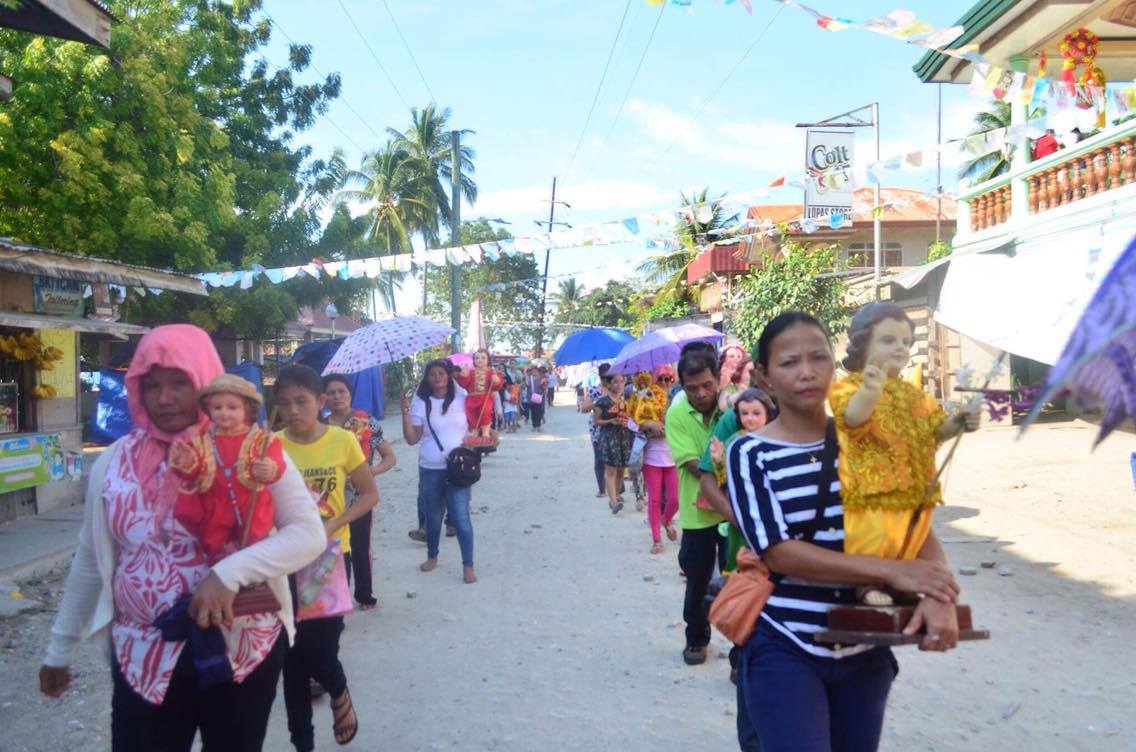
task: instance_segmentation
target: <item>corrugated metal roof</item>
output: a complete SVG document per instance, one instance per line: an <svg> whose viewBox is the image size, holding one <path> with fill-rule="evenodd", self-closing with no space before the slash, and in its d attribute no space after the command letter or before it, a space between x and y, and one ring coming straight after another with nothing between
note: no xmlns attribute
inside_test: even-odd
<svg viewBox="0 0 1136 752"><path fill-rule="evenodd" d="M123 336L144 334L149 331L149 327L117 322L109 322L96 319L75 318L9 311L0 311L0 325L13 327L33 329L66 329L75 331Z"/></svg>
<svg viewBox="0 0 1136 752"><path fill-rule="evenodd" d="M203 282L195 277L174 272L147 267L65 253L19 243L9 238L0 238L0 270L91 283L99 283L160 289L206 296L208 292Z"/></svg>

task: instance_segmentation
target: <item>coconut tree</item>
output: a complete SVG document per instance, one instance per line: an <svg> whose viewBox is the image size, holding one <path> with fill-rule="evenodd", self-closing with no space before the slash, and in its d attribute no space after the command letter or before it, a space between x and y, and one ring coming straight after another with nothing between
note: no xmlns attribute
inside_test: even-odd
<svg viewBox="0 0 1136 752"><path fill-rule="evenodd" d="M700 252L698 246L721 237L719 232L737 223L738 215L727 210L721 201L709 198L709 188L690 195L680 194L682 206L674 234L676 243L662 253L649 257L637 269L649 284L657 286L657 301L662 302L688 299L691 294L686 282L686 270Z"/></svg>
<svg viewBox="0 0 1136 752"><path fill-rule="evenodd" d="M406 169L411 173L410 182L415 185L416 197L421 203L430 205L434 211L432 216L423 218L423 225L420 229L429 245L435 245L440 237L439 218L448 225L451 221L450 187L452 171L451 110L446 108L439 111L433 103L420 110L412 107L410 127L405 131L387 128L394 144L407 158ZM476 154L472 147L462 144L459 153L461 172L460 191L465 201L472 205L477 200L478 188L472 176L475 171L474 161ZM467 129L458 131L463 138L475 132Z"/></svg>
<svg viewBox="0 0 1136 752"><path fill-rule="evenodd" d="M558 291L554 293L553 298L559 310L571 310L578 306L584 295L584 286L580 284L574 276L558 282Z"/></svg>
<svg viewBox="0 0 1136 752"><path fill-rule="evenodd" d="M378 245L384 256L410 251L409 231L426 223L433 213L433 204L419 197L413 162L407 154L393 142L388 142L383 148L364 156L360 169L345 171L342 182L344 187L335 195L335 201L341 205L351 202L365 204L365 237L372 244ZM392 270L384 273L377 281L378 290L390 310L395 311L395 295L406 273Z"/></svg>
<svg viewBox="0 0 1136 752"><path fill-rule="evenodd" d="M1009 172L1013 155L1012 145L1007 144L997 150L976 156L963 164L959 171L959 177L967 179L971 185L976 185ZM1008 101L995 100L990 110L977 113L974 118L973 126L968 135L974 136L1011 127L1011 108ZM1044 111L1038 108L1028 114L1027 120L1037 119L1044 116Z"/></svg>

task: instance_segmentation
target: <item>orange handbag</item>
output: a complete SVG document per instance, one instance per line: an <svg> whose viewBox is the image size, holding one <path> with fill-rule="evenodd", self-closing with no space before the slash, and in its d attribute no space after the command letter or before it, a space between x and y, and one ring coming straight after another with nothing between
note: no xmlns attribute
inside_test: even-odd
<svg viewBox="0 0 1136 752"><path fill-rule="evenodd" d="M740 548L737 557L737 569L727 578L726 583L711 605L709 612L709 619L712 625L733 643L739 645L746 643L752 634L758 618L774 587L768 568L749 547Z"/></svg>

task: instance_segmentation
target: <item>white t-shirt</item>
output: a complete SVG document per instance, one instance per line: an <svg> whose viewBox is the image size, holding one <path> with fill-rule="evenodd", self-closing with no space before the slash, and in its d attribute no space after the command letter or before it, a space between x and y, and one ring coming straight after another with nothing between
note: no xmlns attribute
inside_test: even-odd
<svg viewBox="0 0 1136 752"><path fill-rule="evenodd" d="M444 449L440 450L426 421L425 402L417 396L412 400L410 414L412 425L423 428L423 434L418 444L419 450L419 466L428 469L446 469L446 457L449 452L460 445L468 430L467 418L465 412L465 390L456 390L455 397L445 414L442 413L444 399L431 397L430 423Z"/></svg>

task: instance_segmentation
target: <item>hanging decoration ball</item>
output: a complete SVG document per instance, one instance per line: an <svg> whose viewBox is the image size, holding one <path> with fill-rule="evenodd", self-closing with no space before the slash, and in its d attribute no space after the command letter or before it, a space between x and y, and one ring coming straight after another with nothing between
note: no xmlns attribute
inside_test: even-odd
<svg viewBox="0 0 1136 752"><path fill-rule="evenodd" d="M1080 84L1084 86L1093 85L1097 69L1095 61L1099 50L1099 38L1094 32L1082 27L1065 35L1059 47L1063 60L1061 78L1070 94L1075 94L1077 81L1075 73L1078 66L1085 69L1080 78ZM1100 80L1104 78L1103 72L1100 72Z"/></svg>

